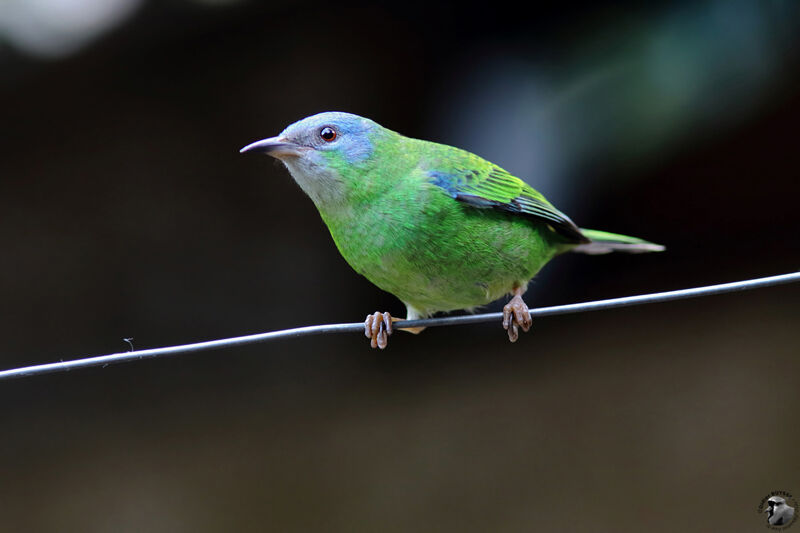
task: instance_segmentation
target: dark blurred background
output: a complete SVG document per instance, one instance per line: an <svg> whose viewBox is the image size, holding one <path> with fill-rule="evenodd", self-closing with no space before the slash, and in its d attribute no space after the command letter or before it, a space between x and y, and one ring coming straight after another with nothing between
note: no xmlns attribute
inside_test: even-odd
<svg viewBox="0 0 800 533"><path fill-rule="evenodd" d="M0 7L0 368L128 350L124 337L146 348L322 323L359 321L377 309L403 314L402 304L354 273L340 257L313 206L280 165L265 157L241 156L237 149L312 113L339 109L364 115L405 134L460 146L488 158L527 180L582 226L636 235L668 246L664 254L558 257L532 282L527 301L547 305L666 290L795 271L800 267L798 230L800 82L798 3L785 0L540 5L526 15L507 6L447 7L424 1L389 5L198 0L5 0ZM772 490L800 491L800 408L799 285L731 295L537 320L532 331L511 346L500 324L430 329L419 336L397 333L385 352L372 351L361 335L313 337L0 383L0 530L57 532L292 531L498 531L762 531L766 523L757 505Z"/></svg>

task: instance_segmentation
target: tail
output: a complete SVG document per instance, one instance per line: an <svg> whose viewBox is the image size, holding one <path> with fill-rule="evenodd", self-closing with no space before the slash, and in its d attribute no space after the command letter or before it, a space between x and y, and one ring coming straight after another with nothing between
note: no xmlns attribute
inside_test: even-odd
<svg viewBox="0 0 800 533"><path fill-rule="evenodd" d="M592 241L586 244L581 244L571 249L571 251L595 255L604 254L612 252L640 253L649 252L658 252L666 250L664 246L633 237L600 231L581 228L581 232Z"/></svg>

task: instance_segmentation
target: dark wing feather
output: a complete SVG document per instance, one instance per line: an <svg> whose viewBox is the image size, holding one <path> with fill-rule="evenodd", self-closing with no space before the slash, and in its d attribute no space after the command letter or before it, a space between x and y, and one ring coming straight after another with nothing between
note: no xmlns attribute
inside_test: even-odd
<svg viewBox="0 0 800 533"><path fill-rule="evenodd" d="M486 166L485 170L471 169L457 169L444 172L435 170L428 172L432 183L438 186L455 199L477 208L493 208L546 222L558 233L573 242L580 243L591 242L581 232L577 225L545 199L541 194L524 182L500 168L482 160Z"/></svg>

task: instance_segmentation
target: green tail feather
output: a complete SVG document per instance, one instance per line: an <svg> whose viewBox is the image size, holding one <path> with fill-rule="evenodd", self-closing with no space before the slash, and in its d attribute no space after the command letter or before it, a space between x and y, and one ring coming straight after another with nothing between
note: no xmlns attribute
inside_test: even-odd
<svg viewBox="0 0 800 533"><path fill-rule="evenodd" d="M586 244L579 245L571 249L571 251L589 254L604 254L616 251L630 253L661 252L665 250L664 246L641 239L633 237L601 231L581 228L581 232L592 241Z"/></svg>

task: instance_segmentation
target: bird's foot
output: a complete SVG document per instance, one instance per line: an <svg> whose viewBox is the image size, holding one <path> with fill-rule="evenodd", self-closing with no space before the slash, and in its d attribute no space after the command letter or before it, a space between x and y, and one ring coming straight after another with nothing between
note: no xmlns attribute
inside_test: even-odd
<svg viewBox="0 0 800 533"><path fill-rule="evenodd" d="M532 325L532 321L528 307L522 299L522 291L519 289L515 289L514 296L503 308L503 326L507 331L510 342L515 342L518 338L518 329L521 327L524 332L528 331Z"/></svg>
<svg viewBox="0 0 800 533"><path fill-rule="evenodd" d="M371 339L370 344L372 348L376 348L385 349L388 343L388 337L392 332L392 324L395 319L387 312L377 312L367 315L365 322L365 336Z"/></svg>
<svg viewBox="0 0 800 533"><path fill-rule="evenodd" d="M400 327L394 328L393 322L403 322L403 320L398 318L393 317L387 312L376 312L367 316L364 323L365 327L365 336L371 340L370 344L372 348L376 348L385 349L388 343L388 336L392 334L393 330L396 329L416 334L420 333L426 327Z"/></svg>

